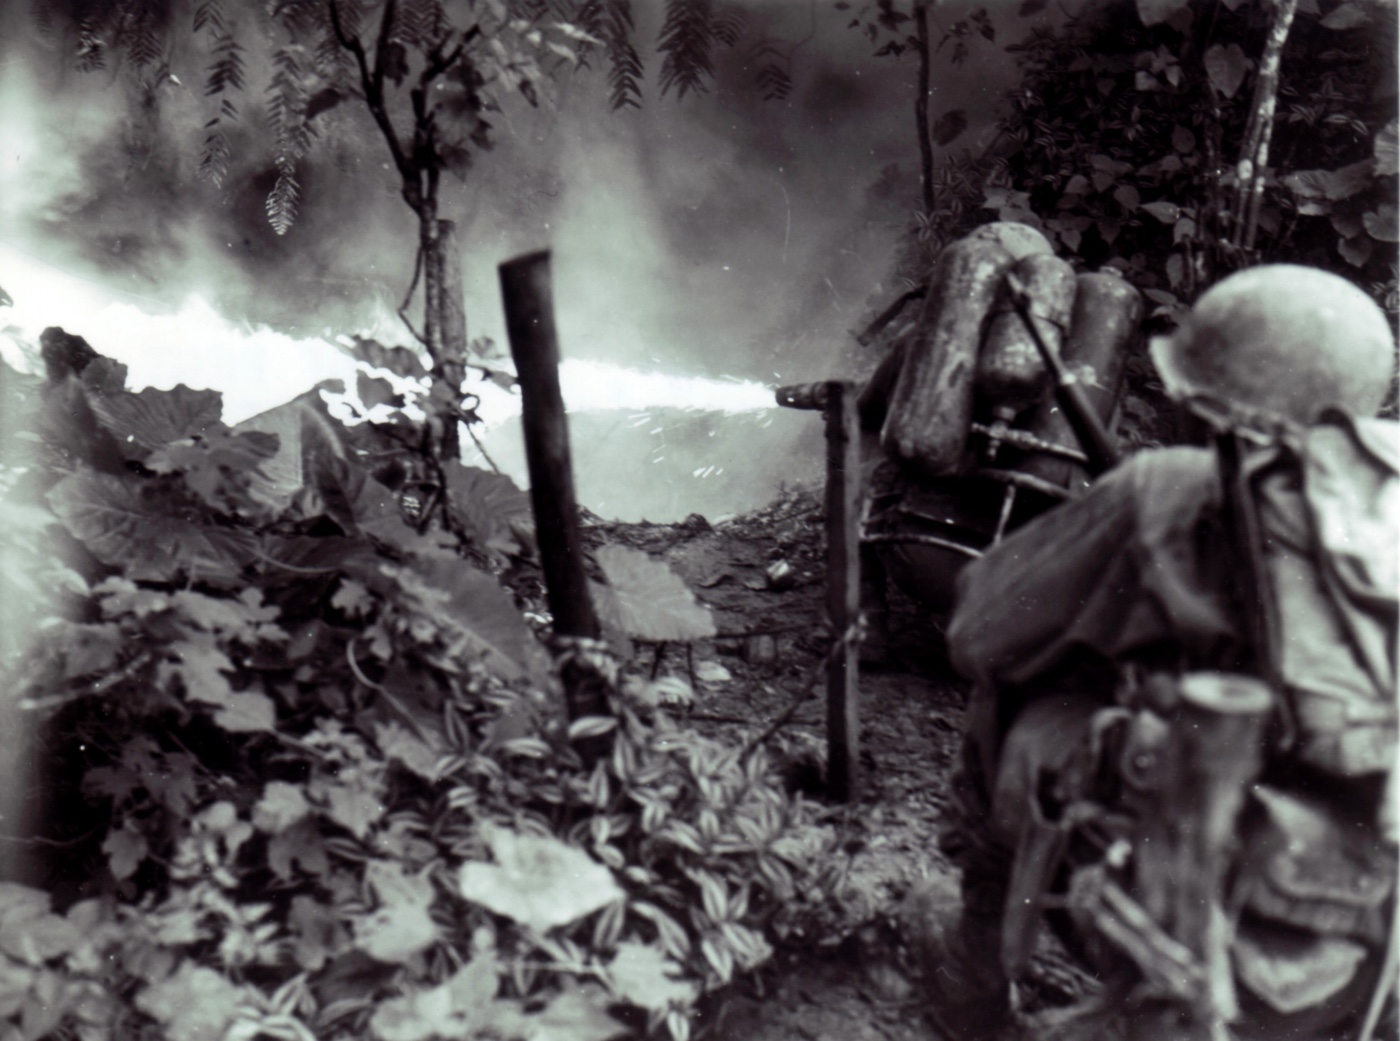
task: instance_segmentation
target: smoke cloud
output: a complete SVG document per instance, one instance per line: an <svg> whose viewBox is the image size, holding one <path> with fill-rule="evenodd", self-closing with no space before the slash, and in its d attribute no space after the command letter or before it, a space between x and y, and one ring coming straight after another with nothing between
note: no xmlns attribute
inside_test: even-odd
<svg viewBox="0 0 1400 1041"><path fill-rule="evenodd" d="M558 320L565 357L678 375L778 383L830 377L851 357L848 332L882 298L898 234L916 195L917 159L912 130L913 65L871 57L868 43L826 9L773 1L748 3L750 40L766 35L790 55L794 89L784 102L764 102L752 85L753 43L718 52L715 88L707 95L662 99L650 81L643 109L610 113L600 71L563 75L549 112L509 103L497 119L496 149L480 156L464 183L444 188L445 214L460 225L470 336L504 340L495 265L527 249L553 249ZM0 287L20 284L17 264L50 265L98 287L108 298L151 315L181 316L181 334L195 338L202 321L212 334L186 348L213 354L209 380L236 397L236 383L281 377L292 341L368 330L408 343L391 318L413 269L416 230L374 127L352 101L318 118L318 140L299 170L304 190L300 218L285 237L274 235L262 212L272 175L259 96L267 56L253 51L228 180L220 190L197 178L197 153L208 111L197 41L184 39L171 56L174 75L142 92L116 71L74 72L55 41L38 33L18 5L5 5L0 29ZM574 428L581 487L608 485L602 512L662 519L699 509L712 514L757 505L795 465L820 459L819 423L807 415L749 419L743 435L720 412L704 423L660 405L655 413L677 465L663 468L651 426L627 422L636 410ZM109 342L121 328L78 328L51 294L43 324L67 325L156 384L170 345ZM665 494L610 509L624 495L610 472L633 474L645 462ZM267 345L221 365L217 320ZM934 105L976 102L977 76L942 83ZM638 39L655 39L660 4L639 4ZM302 381L335 353L326 347L292 368ZM896 191L871 192L881 178ZM284 399L306 388L286 385Z"/></svg>

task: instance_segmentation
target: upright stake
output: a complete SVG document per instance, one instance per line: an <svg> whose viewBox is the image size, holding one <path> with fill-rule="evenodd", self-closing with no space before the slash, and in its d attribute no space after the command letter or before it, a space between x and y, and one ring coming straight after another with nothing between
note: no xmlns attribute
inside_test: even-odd
<svg viewBox="0 0 1400 1041"><path fill-rule="evenodd" d="M857 796L859 785L858 645L846 635L859 616L859 527L861 501L860 438L856 388L851 382L833 381L827 384L826 405L827 466L826 501L828 612L835 639L843 641L843 646L831 659L827 669L828 789L834 799L848 803Z"/></svg>
<svg viewBox="0 0 1400 1041"><path fill-rule="evenodd" d="M571 719L607 713L606 666L595 642L600 634L584 568L566 415L558 379L559 348L552 306L552 285L549 252L541 251L516 258L499 266L507 330L522 397L522 421L537 539L546 585L548 603L561 653L560 667Z"/></svg>

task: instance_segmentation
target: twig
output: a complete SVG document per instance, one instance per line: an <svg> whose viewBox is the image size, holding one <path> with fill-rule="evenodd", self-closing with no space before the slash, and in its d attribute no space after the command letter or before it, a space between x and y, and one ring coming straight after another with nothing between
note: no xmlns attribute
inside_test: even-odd
<svg viewBox="0 0 1400 1041"><path fill-rule="evenodd" d="M381 695L392 708L401 715L421 740L431 748L435 743L417 718L412 714L401 700L384 686L368 678L361 669L354 655L354 638L346 641L346 660L356 679L366 687Z"/></svg>
<svg viewBox="0 0 1400 1041"><path fill-rule="evenodd" d="M801 687L781 714L761 733L746 744L740 755L741 759L747 757L760 745L765 743L781 729L789 723L802 703L806 701L829 665L853 643L859 643L862 635L862 627L859 623L848 628L842 639L833 641L823 660L810 670Z"/></svg>
<svg viewBox="0 0 1400 1041"><path fill-rule="evenodd" d="M488 464L495 473L501 474L502 472L477 436L472 423L466 421L464 424L471 439L477 449Z"/></svg>
<svg viewBox="0 0 1400 1041"><path fill-rule="evenodd" d="M416 330L406 312L411 303L412 296L417 286L422 271L423 255L421 241L415 255L415 264L412 278L404 298L396 312L415 339L426 346L426 339Z"/></svg>

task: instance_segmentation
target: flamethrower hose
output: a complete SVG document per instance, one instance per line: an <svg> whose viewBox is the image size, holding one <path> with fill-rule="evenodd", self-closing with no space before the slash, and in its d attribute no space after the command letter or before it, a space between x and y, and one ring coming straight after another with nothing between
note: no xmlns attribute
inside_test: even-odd
<svg viewBox="0 0 1400 1041"><path fill-rule="evenodd" d="M1030 310L1030 295L1024 283L1011 271L1004 276L1012 307L1029 334L1053 380L1055 397L1083 448L1091 476L1097 476L1117 465L1120 460L1120 454L1085 394L1082 386L1073 374L1066 369L1058 356L1044 340Z"/></svg>

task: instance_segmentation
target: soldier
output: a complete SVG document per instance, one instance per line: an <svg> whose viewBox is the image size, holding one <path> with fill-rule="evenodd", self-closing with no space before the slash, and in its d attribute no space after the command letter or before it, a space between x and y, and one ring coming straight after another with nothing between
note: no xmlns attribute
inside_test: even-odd
<svg viewBox="0 0 1400 1041"><path fill-rule="evenodd" d="M1364 293L1338 276L1290 264L1239 271L1204 294L1173 336L1153 343L1153 359L1169 391L1188 413L1250 445L1239 472L1260 531L1258 561L1242 559L1217 448L1178 447L1140 453L1099 479L1088 493L1028 523L964 570L949 634L952 662L975 683L946 849L962 869L960 905L924 908L923 929L938 1021L958 1038L995 1037L1011 1013L1004 960L1008 886L1035 800L1081 764L1105 710L1171 727L1182 677L1199 670L1250 671L1272 681L1280 708L1231 853L1231 952L1239 983L1238 1032L1300 1039L1321 1034L1372 998L1394 901L1395 831L1397 533L1400 529L1400 429L1374 417L1392 384L1396 341L1387 319ZM1254 592L1237 583L1253 562L1268 594L1266 627L1253 626ZM1273 632L1269 647L1252 634ZM1343 889L1370 894L1352 902Z"/></svg>

